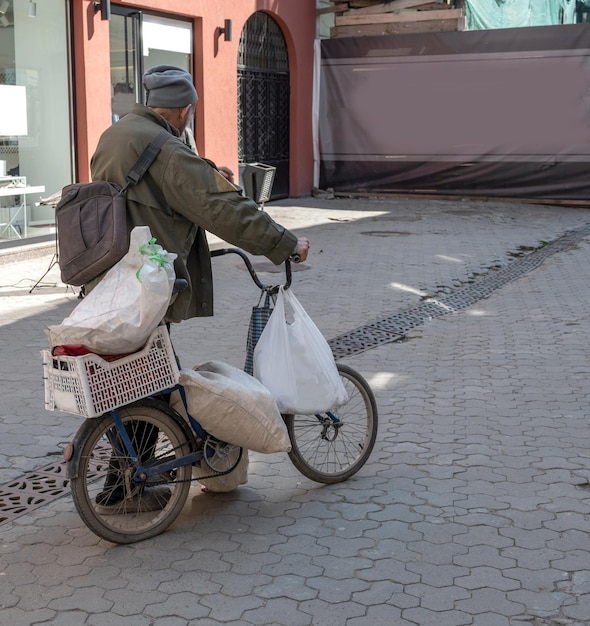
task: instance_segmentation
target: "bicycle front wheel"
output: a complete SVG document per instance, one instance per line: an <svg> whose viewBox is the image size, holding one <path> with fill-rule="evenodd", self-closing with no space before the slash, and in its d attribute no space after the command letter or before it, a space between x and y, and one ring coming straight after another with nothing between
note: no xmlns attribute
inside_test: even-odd
<svg viewBox="0 0 590 626"><path fill-rule="evenodd" d="M80 448L79 462L71 482L72 497L77 511L88 528L101 538L114 543L127 544L151 538L163 532L179 515L187 499L192 471L192 465L179 465L173 469L138 482L134 477L137 465L127 452L109 413L101 417L84 421L74 444ZM173 461L190 453L190 445L184 427L167 413L153 406L137 404L119 411L125 428L143 465L148 466L163 460Z"/></svg>
<svg viewBox="0 0 590 626"><path fill-rule="evenodd" d="M378 422L376 402L372 391L363 377L353 369L345 365L337 364L338 370L348 394L348 402L333 411L317 415L283 415L291 442L290 459L296 468L306 477L317 482L328 484L341 482L356 474L368 460L376 441Z"/></svg>

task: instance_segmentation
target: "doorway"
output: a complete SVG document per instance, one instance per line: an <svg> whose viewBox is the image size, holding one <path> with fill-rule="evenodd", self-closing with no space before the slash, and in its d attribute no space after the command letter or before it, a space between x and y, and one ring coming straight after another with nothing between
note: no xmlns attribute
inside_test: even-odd
<svg viewBox="0 0 590 626"><path fill-rule="evenodd" d="M150 14L140 11L113 6L109 31L113 122L117 121L121 116L130 111L135 103L144 101L142 78L144 71L156 65L164 64L179 67L192 74L192 26L190 22Z"/></svg>
<svg viewBox="0 0 590 626"><path fill-rule="evenodd" d="M246 163L258 162L277 167L271 199L289 197L289 154L290 108L289 62L286 41L279 25L270 15L257 11L246 22L240 38L238 58L238 157L241 172Z"/></svg>

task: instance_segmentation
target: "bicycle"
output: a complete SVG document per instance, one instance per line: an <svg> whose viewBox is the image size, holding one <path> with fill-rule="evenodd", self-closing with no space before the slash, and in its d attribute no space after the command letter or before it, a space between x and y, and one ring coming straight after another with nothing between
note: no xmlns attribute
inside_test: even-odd
<svg viewBox="0 0 590 626"><path fill-rule="evenodd" d="M231 443L220 441L206 432L185 405L188 421L168 404L170 394L181 387L177 384L179 365L165 326L159 326L141 352L109 362L96 355L56 357L48 351L43 351L47 408L64 410L87 417L64 452L74 505L85 525L99 537L113 543L126 544L151 538L165 531L177 518L185 505L192 481L229 474L236 468L244 451ZM350 366L336 364L348 394L348 401L339 408L320 415L283 415L291 445L288 456L299 472L315 482L330 484L347 480L359 471L369 458L376 440L378 419L375 397L366 380ZM242 258L255 284L264 292L274 296L280 287L262 284L245 252L235 248L212 251L211 257L234 253ZM193 465L205 466L212 476L192 478ZM105 506L104 501L116 488L121 499L115 506ZM291 285L291 262L285 261L286 289ZM161 501L155 503L142 500L143 493ZM96 377L99 383L94 393L88 387Z"/></svg>

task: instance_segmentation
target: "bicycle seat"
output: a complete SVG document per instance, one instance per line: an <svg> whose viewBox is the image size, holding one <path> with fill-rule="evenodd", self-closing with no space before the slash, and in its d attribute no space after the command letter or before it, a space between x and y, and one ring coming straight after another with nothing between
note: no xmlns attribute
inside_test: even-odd
<svg viewBox="0 0 590 626"><path fill-rule="evenodd" d="M188 286L188 282L186 279L176 278L174 282L172 293L175 294L179 293L185 290Z"/></svg>

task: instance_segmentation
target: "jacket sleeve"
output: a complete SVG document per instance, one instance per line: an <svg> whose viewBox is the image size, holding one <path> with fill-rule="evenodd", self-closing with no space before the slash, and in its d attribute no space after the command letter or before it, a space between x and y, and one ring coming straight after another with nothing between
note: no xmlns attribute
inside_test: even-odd
<svg viewBox="0 0 590 626"><path fill-rule="evenodd" d="M163 156L167 160L162 171L161 189L168 206L187 219L231 244L255 255L264 255L276 264L282 263L293 253L298 239L294 234L277 223L266 213L260 210L254 201L241 195L232 184L225 179L210 162L199 157L183 146L175 146L173 150Z"/></svg>

